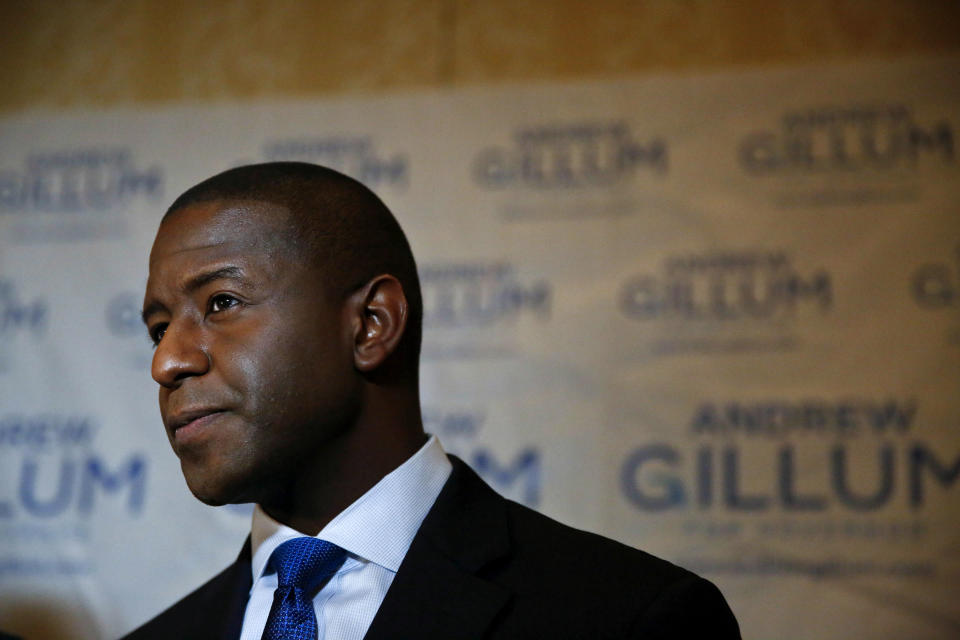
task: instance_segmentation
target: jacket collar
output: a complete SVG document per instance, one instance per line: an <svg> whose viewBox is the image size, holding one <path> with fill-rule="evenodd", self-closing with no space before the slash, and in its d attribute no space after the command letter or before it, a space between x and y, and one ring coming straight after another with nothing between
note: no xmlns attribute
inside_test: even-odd
<svg viewBox="0 0 960 640"><path fill-rule="evenodd" d="M453 472L418 532L366 636L366 640L386 640L401 637L448 639L452 637L467 640L481 637L496 615L509 601L511 592L481 576L483 568L511 552L505 502L459 459L452 456Z"/></svg>

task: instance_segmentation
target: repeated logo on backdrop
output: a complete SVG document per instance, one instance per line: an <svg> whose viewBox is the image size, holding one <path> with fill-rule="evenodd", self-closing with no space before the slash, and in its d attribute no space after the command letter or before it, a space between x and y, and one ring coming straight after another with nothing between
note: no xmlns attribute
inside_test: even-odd
<svg viewBox="0 0 960 640"><path fill-rule="evenodd" d="M350 176L376 191L386 188L407 188L410 178L410 166L408 156L404 153L381 150L371 136L363 135L339 136L304 136L269 140L263 146L262 155L266 161L301 161L324 165Z"/></svg>
<svg viewBox="0 0 960 640"><path fill-rule="evenodd" d="M627 185L639 175L662 177L669 172L669 147L664 137L638 133L622 119L529 125L514 131L510 143L484 148L474 156L471 167L473 182L489 192L535 195L546 200L533 202L505 202L500 208L499 215L507 221L533 218L573 218L623 215L631 211L632 201L623 199L610 192L611 188ZM568 199L578 192L590 200L573 202Z"/></svg>
<svg viewBox="0 0 960 640"><path fill-rule="evenodd" d="M794 172L801 173L842 171L883 170L902 168L916 169L926 162L952 162L955 158L953 129L947 121L920 124L915 119L910 108L902 104L850 105L815 107L788 112L782 116L779 128L749 134L740 144L740 162L745 170L756 175Z"/></svg>
<svg viewBox="0 0 960 640"><path fill-rule="evenodd" d="M472 262L468 263L429 263L420 266L419 273L423 297L425 338L423 355L428 358L508 356L516 353L520 348L505 328L523 318L530 318L542 322L549 319L552 306L552 284L546 280L521 277L514 264L499 262Z"/></svg>
<svg viewBox="0 0 960 640"><path fill-rule="evenodd" d="M161 200L164 192L164 171L156 166L146 166L136 161L132 148L105 146L30 152L18 168L0 168L0 216L12 216L18 223L11 229L10 238L16 242L29 243L125 236L127 230L116 215L142 199L153 205ZM42 214L57 214L53 220Z"/></svg>
<svg viewBox="0 0 960 640"><path fill-rule="evenodd" d="M862 398L824 398L704 401L692 408L688 423L676 426L687 435L687 442L650 442L637 447L624 458L620 470L621 494L638 512L650 514L676 513L687 516L682 528L685 537L705 539L747 539L760 536L765 539L801 542L859 539L865 543L923 539L931 529L924 512L930 500L948 501L960 484L960 451L936 445L926 437L921 403L913 397ZM875 556L857 571L842 563L807 557L803 562L775 557L769 549L760 555L747 553L734 562L707 557L685 558L686 565L710 572L759 573L826 571L823 567L834 562L836 572L897 573L905 569L897 562L886 564Z"/></svg>
<svg viewBox="0 0 960 640"><path fill-rule="evenodd" d="M642 141L636 140L628 124L621 121L603 121L555 125L539 124L514 131L512 145L491 147L481 150L474 160L473 175L479 185L489 188L521 187L535 189L548 189L608 186L630 178L638 171L645 170L662 174L668 170L668 154L666 142L659 138Z"/></svg>
<svg viewBox="0 0 960 640"><path fill-rule="evenodd" d="M823 268L799 268L792 257L782 250L751 250L680 254L667 257L658 272L636 274L627 278L620 287L618 303L622 316L646 330L638 351L651 355L697 352L776 351L796 348L800 340L795 320L826 315L833 307L834 291L831 273Z"/></svg>
<svg viewBox="0 0 960 640"><path fill-rule="evenodd" d="M885 104L843 104L800 108L783 114L778 125L748 134L741 140L738 151L740 166L750 175L765 178L782 178L787 181L775 201L780 207L849 205L917 200L918 194L914 178L918 169L955 163L954 128L948 120L919 121L909 106L901 103ZM817 181L796 185L793 181L820 177L844 175L848 181L827 187Z"/></svg>
<svg viewBox="0 0 960 640"><path fill-rule="evenodd" d="M92 518L122 519L136 517L142 512L146 494L147 458L142 452L120 457L100 451L96 440L101 427L93 415L49 413L0 413L0 459L2 463L0 490L0 538L8 548L19 548L16 556L0 557L0 576L21 575L40 577L49 575L86 573L94 570L86 553L72 553L78 549L70 543L83 543L90 538L89 524ZM58 545L67 552L53 555L48 552L49 545Z"/></svg>

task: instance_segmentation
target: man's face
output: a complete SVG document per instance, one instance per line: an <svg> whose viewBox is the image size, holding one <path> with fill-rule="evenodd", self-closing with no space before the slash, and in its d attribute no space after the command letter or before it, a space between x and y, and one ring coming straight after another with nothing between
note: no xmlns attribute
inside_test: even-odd
<svg viewBox="0 0 960 640"><path fill-rule="evenodd" d="M339 299L319 268L303 260L290 249L286 211L278 206L255 202L216 202L191 205L174 213L161 226L151 252L149 274L144 303L144 320L156 345L151 374L159 384L159 407L171 445L179 458L189 488L202 501L213 504L262 500L266 492L282 490L326 443L348 425L357 408L358 387L353 366L350 328Z"/></svg>

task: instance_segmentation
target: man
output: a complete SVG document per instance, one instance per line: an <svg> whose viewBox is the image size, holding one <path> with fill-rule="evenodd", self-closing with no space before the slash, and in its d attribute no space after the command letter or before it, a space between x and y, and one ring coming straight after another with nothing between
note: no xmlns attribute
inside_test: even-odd
<svg viewBox="0 0 960 640"><path fill-rule="evenodd" d="M173 203L162 221L151 254L143 317L156 346L152 367L163 421L191 492L209 505L256 502L251 535L235 564L128 637L133 638L243 638L317 637L330 639L443 638L739 638L738 626L718 590L710 583L664 561L600 537L571 529L498 496L459 460L445 456L436 438L424 435L419 407L418 372L422 306L414 259L398 223L376 196L357 182L331 170L303 163L273 163L233 168L193 187ZM292 580L323 564L320 577L294 585ZM322 550L302 567L299 545Z"/></svg>

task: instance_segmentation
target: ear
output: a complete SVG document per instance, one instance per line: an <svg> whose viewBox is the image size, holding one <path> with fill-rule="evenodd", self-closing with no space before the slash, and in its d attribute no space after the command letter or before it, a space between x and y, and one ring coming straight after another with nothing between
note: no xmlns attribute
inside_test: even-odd
<svg viewBox="0 0 960 640"><path fill-rule="evenodd" d="M354 355L354 362L357 369L363 372L369 372L375 370L398 348L406 327L408 316L408 304L401 284L393 275L383 274L373 278L360 290L356 292L353 321Z"/></svg>

